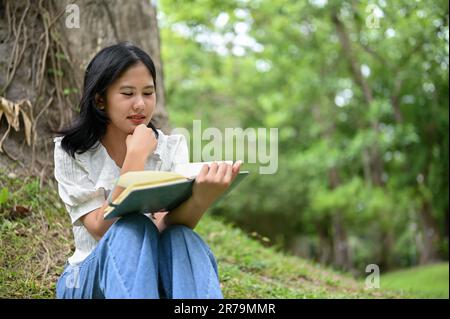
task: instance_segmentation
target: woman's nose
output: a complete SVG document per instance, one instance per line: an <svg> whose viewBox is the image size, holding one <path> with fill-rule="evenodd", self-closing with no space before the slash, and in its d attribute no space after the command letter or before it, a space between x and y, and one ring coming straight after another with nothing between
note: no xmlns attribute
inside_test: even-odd
<svg viewBox="0 0 450 319"><path fill-rule="evenodd" d="M144 109L145 105L145 103L143 97L140 95L138 95L134 104L133 107L134 110L140 110Z"/></svg>

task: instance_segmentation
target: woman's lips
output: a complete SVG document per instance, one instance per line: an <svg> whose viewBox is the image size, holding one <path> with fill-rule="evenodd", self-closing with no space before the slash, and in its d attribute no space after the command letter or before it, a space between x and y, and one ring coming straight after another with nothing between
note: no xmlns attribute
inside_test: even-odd
<svg viewBox="0 0 450 319"><path fill-rule="evenodd" d="M130 117L126 118L130 120L135 124L140 124L144 122L145 118L144 116L132 116Z"/></svg>

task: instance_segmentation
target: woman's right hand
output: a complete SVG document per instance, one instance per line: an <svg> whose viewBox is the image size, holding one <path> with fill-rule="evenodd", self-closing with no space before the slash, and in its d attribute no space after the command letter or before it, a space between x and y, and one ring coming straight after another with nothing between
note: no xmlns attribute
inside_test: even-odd
<svg viewBox="0 0 450 319"><path fill-rule="evenodd" d="M147 127L143 124L139 124L135 129L133 133L127 136L126 140L127 154L133 154L133 156L141 156L146 159L149 155L155 151L157 144L157 140L155 135L152 129Z"/></svg>
<svg viewBox="0 0 450 319"><path fill-rule="evenodd" d="M207 209L221 194L225 192L235 179L239 172L242 161L239 160L232 165L225 163L219 163L213 162L210 167L208 164L204 164L200 172L197 176L192 191L192 197L197 206L203 209Z"/></svg>

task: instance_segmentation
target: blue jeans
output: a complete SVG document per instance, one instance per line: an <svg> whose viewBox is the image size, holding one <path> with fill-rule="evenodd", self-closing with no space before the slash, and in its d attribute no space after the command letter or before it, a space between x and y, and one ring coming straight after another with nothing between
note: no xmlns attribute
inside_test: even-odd
<svg viewBox="0 0 450 319"><path fill-rule="evenodd" d="M180 225L172 225L160 234L157 228L149 218L141 214L131 214L116 221L105 234L91 254L78 266L67 265L58 281L56 288L57 298L167 298L171 299L190 298L223 298L220 286L216 261L210 249L200 236L188 227Z"/></svg>

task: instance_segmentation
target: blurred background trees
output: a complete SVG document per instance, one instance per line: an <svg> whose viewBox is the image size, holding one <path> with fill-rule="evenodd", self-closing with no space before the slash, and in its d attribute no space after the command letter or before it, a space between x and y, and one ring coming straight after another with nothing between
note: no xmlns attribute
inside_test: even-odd
<svg viewBox="0 0 450 319"><path fill-rule="evenodd" d="M166 96L172 126L192 128L192 119L202 119L202 127L279 127L279 169L275 175L258 175L257 165L246 164L253 174L232 199L218 203L213 212L226 216L251 232L256 231L291 252L358 273L364 273L365 265L376 262L383 270L448 259L448 62L448 3L444 1L328 1L324 0L294 1L165 1L160 1L159 15L162 43L162 57L165 64Z"/></svg>

